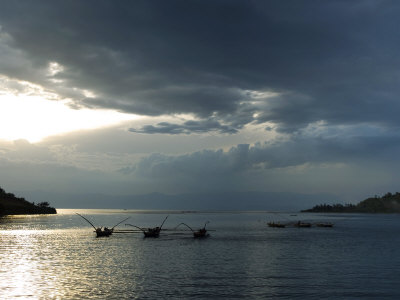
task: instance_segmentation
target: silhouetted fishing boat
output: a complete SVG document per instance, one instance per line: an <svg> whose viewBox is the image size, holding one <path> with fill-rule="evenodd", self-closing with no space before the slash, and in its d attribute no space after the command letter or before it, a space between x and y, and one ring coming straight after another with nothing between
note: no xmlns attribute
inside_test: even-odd
<svg viewBox="0 0 400 300"><path fill-rule="evenodd" d="M111 228L111 229L107 227L96 227L85 217L77 213L76 214L81 217L85 220L95 229L96 235L98 237L106 237L110 236L113 232L115 227L130 218L130 217L127 218L118 223Z"/></svg>
<svg viewBox="0 0 400 300"><path fill-rule="evenodd" d="M206 232L208 231L204 228L199 229L198 231L194 231L193 234L194 238L200 238L207 237L210 235Z"/></svg>
<svg viewBox="0 0 400 300"><path fill-rule="evenodd" d="M268 222L267 225L270 227L281 228L285 228L286 226L285 224L272 222Z"/></svg>
<svg viewBox="0 0 400 300"><path fill-rule="evenodd" d="M151 237L155 238L159 237L159 235L161 231L163 225L168 217L169 216L167 216L162 223L161 226L152 228L142 228L135 225L129 224L125 224L125 225L134 227L140 229L143 233L145 238L146 237Z"/></svg>
<svg viewBox="0 0 400 300"><path fill-rule="evenodd" d="M195 238L200 238L207 237L210 235L207 233L206 226L209 222L210 221L207 221L204 226L204 227L196 231L191 228L190 226L185 223L181 223L177 226L175 227L177 228L181 225L185 225L187 227L192 231L194 239Z"/></svg>
<svg viewBox="0 0 400 300"><path fill-rule="evenodd" d="M104 230L101 226L100 228L96 228L95 230L96 234L97 237L110 236L113 232L113 230L106 227L104 227Z"/></svg>

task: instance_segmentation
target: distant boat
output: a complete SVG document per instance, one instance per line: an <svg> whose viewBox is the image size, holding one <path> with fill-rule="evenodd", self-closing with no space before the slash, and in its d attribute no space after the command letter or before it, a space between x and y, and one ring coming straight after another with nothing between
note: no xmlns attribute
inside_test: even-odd
<svg viewBox="0 0 400 300"><path fill-rule="evenodd" d="M149 237L158 238L160 234L162 227L166 220L167 220L168 216L167 216L162 223L161 226L152 228L142 228L135 225L130 224L126 224L124 225L135 227L139 229L143 232L144 236L145 237Z"/></svg>
<svg viewBox="0 0 400 300"><path fill-rule="evenodd" d="M155 227L153 228L148 228L147 230L143 231L145 237L159 237L159 235L161 231L161 227Z"/></svg>
<svg viewBox="0 0 400 300"><path fill-rule="evenodd" d="M285 224L272 222L268 222L267 225L270 227L281 228L285 228L286 226Z"/></svg>
<svg viewBox="0 0 400 300"><path fill-rule="evenodd" d="M190 229L192 231L194 239L195 238L202 238L207 237L210 235L207 233L206 226L209 222L210 221L207 221L204 226L204 227L197 230L198 231L193 230L190 226L185 223L180 223L176 228L180 226L180 225L184 225Z"/></svg>
<svg viewBox="0 0 400 300"><path fill-rule="evenodd" d="M96 227L85 217L77 213L76 214L81 217L85 220L95 229L96 235L98 237L106 237L110 236L113 232L115 227L122 223L123 222L129 219L130 217L127 218L118 223L111 228L111 229L107 227Z"/></svg>

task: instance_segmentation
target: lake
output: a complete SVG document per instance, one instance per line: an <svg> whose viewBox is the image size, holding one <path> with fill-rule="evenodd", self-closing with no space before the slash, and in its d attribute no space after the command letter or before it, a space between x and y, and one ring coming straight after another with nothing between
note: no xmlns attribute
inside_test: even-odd
<svg viewBox="0 0 400 300"><path fill-rule="evenodd" d="M39 216L22 216L0 219L0 297L4 299L229 299L399 299L400 267L400 215L338 214L273 213L263 212L183 212L116 210L79 210L59 209L57 215ZM118 226L116 230L135 229L124 224L128 223L142 227L158 227L169 214L159 238L143 238L142 232L128 233L115 233L109 237L96 238L92 227L74 212L82 214L98 226L112 226L127 217L131 218ZM316 222L334 222L334 228L270 228L265 223L269 221L294 222L298 220ZM181 221L196 229L203 227L207 220L210 237L202 239L194 239L190 231L183 227L179 231L173 230Z"/></svg>

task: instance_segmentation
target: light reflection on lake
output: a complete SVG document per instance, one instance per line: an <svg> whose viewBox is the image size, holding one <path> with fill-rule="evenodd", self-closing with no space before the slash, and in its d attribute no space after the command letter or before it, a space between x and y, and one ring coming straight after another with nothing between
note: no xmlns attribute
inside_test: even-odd
<svg viewBox="0 0 400 300"><path fill-rule="evenodd" d="M398 252L400 244L400 221L398 215L323 215L301 214L292 217L288 214L274 215L266 213L185 213L111 210L59 210L59 215L17 217L2 219L0 223L0 299L7 299L148 299L205 298L314 299L395 299L400 296L397 287L400 276L400 256ZM211 238L197 240L192 238L190 232L163 231L158 239L144 239L141 233L115 233L109 238L96 238L91 226L75 214L76 211L85 215L97 226L112 226L130 215L129 223L144 227L159 226L167 213L171 213L164 226L170 230L182 221L196 228L202 227L208 219ZM334 228L268 228L266 222L280 217L282 221L291 219L328 220L335 223ZM130 229L122 224L117 228Z"/></svg>

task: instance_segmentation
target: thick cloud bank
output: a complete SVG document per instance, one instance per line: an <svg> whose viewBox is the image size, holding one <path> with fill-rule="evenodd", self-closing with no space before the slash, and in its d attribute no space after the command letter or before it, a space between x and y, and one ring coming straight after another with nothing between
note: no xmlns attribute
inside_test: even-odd
<svg viewBox="0 0 400 300"><path fill-rule="evenodd" d="M35 146L20 140L11 146L0 144L0 174L6 183L17 186L15 178L25 183L26 189L53 187L59 191L76 190L84 194L90 189L102 189L102 193L138 194L151 192L182 193L263 191L297 193L333 193L350 199L352 194L366 196L398 190L400 107L399 95L400 45L400 2L387 0L323 1L240 0L190 1L179 0L121 1L88 0L84 1L0 1L0 95L21 95L38 96L51 100L66 100L75 109L110 109L142 116L119 127L55 137Z"/></svg>
<svg viewBox="0 0 400 300"><path fill-rule="evenodd" d="M233 133L250 123L274 123L278 131L292 132L318 121L324 121L330 124L346 124L371 123L394 128L399 125L398 77L399 61L396 57L400 49L397 34L400 5L394 1L122 1L115 2L105 1L3 1L0 13L1 74L10 78L32 82L73 101L75 107L110 108L132 113L151 116L189 114L197 118L199 124L163 124L132 128L134 132L182 133L214 131ZM275 93L266 98L265 93Z"/></svg>

